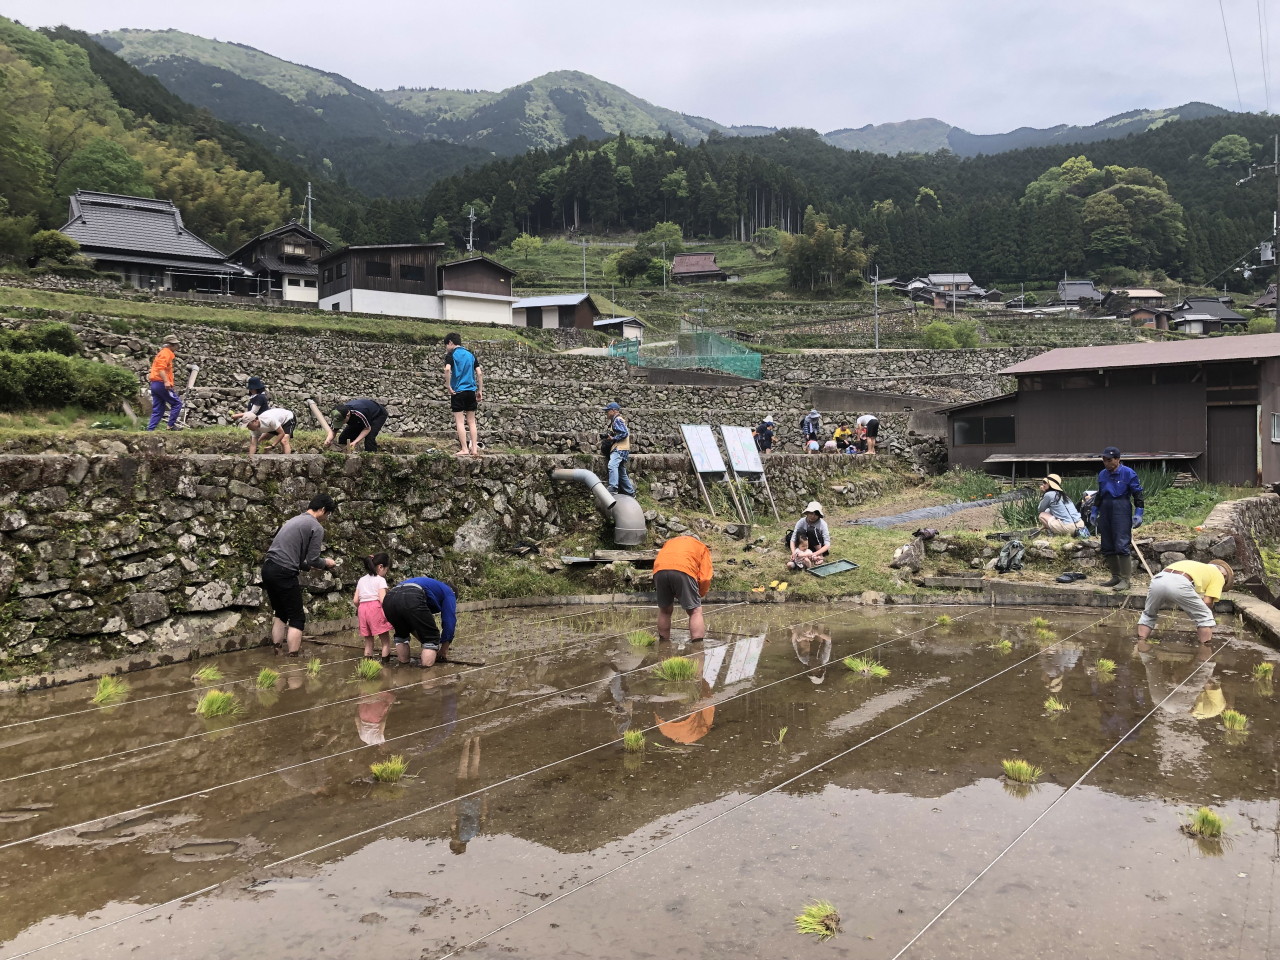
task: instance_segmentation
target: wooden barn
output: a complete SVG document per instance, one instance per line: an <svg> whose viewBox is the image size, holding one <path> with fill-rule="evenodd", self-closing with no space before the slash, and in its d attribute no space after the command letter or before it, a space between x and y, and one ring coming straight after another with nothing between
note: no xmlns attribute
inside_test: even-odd
<svg viewBox="0 0 1280 960"><path fill-rule="evenodd" d="M1055 349L1001 371L1017 380L1017 392L944 408L950 464L1017 477L1096 470L1101 449L1112 444L1124 451L1125 460L1190 471L1206 482L1248 486L1280 482L1280 333L1170 342Z"/></svg>

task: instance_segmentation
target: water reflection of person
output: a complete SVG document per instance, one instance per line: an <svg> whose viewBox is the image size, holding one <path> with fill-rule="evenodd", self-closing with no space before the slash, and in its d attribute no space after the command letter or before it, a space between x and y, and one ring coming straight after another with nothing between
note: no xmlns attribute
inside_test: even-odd
<svg viewBox="0 0 1280 960"><path fill-rule="evenodd" d="M455 803L455 810L451 830L450 850L457 856L466 853L467 844L481 832L487 815L487 791L474 796L460 797ZM468 793L476 786L479 778L481 750L480 736L465 739L459 762L457 778L457 789L459 793Z"/></svg>
<svg viewBox="0 0 1280 960"><path fill-rule="evenodd" d="M377 694L359 701L357 705L356 727L359 738L364 744L377 745L385 742L385 728L387 716L391 706L397 699L391 691L382 691Z"/></svg>
<svg viewBox="0 0 1280 960"><path fill-rule="evenodd" d="M670 721L663 721L660 715L655 712L654 717L659 732L676 743L691 744L703 738L712 729L715 713L715 703L709 703L701 709ZM711 695L711 686L703 679L699 685L700 696L705 699Z"/></svg>
<svg viewBox="0 0 1280 960"><path fill-rule="evenodd" d="M1204 739L1195 731L1177 722L1189 719L1206 719L1220 713L1225 706L1220 687L1212 675L1216 664L1206 661L1213 652L1209 644L1201 644L1194 657L1166 651L1158 656L1150 643L1140 639L1135 647L1145 670L1148 690L1153 706L1161 707L1155 718L1155 737L1159 753L1159 765L1162 773L1170 774L1174 760L1193 766L1200 761L1206 746ZM1165 678L1162 674L1162 660L1182 664L1196 663L1197 672L1194 678L1179 687L1176 681Z"/></svg>
<svg viewBox="0 0 1280 960"><path fill-rule="evenodd" d="M790 627L792 647L799 661L807 667L822 667L808 674L809 681L818 686L825 680L826 666L831 661L832 638L829 634L821 632L817 627L812 625L801 627L794 625Z"/></svg>

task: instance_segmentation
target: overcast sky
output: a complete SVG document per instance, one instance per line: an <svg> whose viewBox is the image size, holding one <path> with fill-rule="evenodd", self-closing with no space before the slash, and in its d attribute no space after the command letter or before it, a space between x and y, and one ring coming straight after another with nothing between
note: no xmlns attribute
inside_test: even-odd
<svg viewBox="0 0 1280 960"><path fill-rule="evenodd" d="M0 12L34 27L62 23L92 32L125 27L178 30L247 44L288 60L339 73L367 87L426 86L499 90L550 71L573 68L612 82L653 103L727 124L796 125L826 130L933 116L977 133L998 133L1023 125L1088 124L1133 108L1174 106L1195 99L1239 109L1227 41L1229 35L1243 108L1258 111L1269 105L1262 63L1267 25L1280 45L1280 0L1267 0L1271 22L1259 29L1257 0L1223 0L1227 30L1214 0L1022 0L866 2L862 0L715 0L661 4L517 0L334 2L291 3L230 0L201 4L156 0L0 0ZM1280 84L1270 82L1270 93L1280 107Z"/></svg>

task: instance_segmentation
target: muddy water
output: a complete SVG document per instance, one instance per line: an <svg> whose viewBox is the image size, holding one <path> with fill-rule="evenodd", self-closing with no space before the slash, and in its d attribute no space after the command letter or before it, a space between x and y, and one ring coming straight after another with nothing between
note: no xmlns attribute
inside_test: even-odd
<svg viewBox="0 0 1280 960"><path fill-rule="evenodd" d="M1267 956L1280 950L1276 873L1280 839L1275 700L1248 672L1273 653L1225 625L1207 663L1179 621L1153 646L1134 644L1133 616L962 608L951 625L932 625L937 611L789 606L716 612L707 644L635 649L619 636L652 613L576 616L530 629L531 618L491 619L454 650L486 666L387 670L377 683L350 683L352 650L324 647L320 674L285 676L273 691L240 684L241 715L213 724L194 716L189 664L133 676L129 702L89 714L83 686L4 701L0 712L0 844L0 881L0 958L44 947L38 956L251 957L441 956L483 937L469 952L533 955L802 957L833 949L847 956L892 957L984 869L995 864L907 953L917 956L1049 956ZM823 947L795 935L790 920L807 898L831 899L843 912L843 933ZM1182 815L1203 803L1229 818L1225 842L1199 845L1178 832ZM700 680L664 684L648 668L676 648L696 657ZM1022 757L1045 769L1039 787L1016 791L1002 782L1000 760ZM397 784L370 783L367 765L395 753L406 756L411 776ZM271 655L255 650L217 660L229 680L252 678ZM890 673L881 680L852 675L839 660L869 648ZM1245 737L1226 735L1218 715L1229 707L1251 717ZM617 741L625 730L645 730L647 749L628 755ZM1044 648L1028 618L1042 614L1061 643ZM1043 706L1050 693L1071 707L1055 718ZM1116 661L1114 678L1095 671L1099 656ZM1080 788L1063 792L1114 746Z"/></svg>

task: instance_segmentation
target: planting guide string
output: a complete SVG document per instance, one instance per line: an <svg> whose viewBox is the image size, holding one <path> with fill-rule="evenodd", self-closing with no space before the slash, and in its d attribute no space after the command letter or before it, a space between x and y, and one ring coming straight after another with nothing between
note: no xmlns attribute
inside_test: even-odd
<svg viewBox="0 0 1280 960"><path fill-rule="evenodd" d="M1173 688L1167 696L1157 704L1145 715L1077 779L1056 798L1022 831L976 876L895 954L891 960L898 960L939 920L1017 844L1045 817L1080 784L1136 731L1159 710L1208 663L1230 644L1229 639L1193 669L1183 681Z"/></svg>
<svg viewBox="0 0 1280 960"><path fill-rule="evenodd" d="M273 862L259 869L269 870L282 865L354 839L383 830L387 828L441 808L461 800L480 795L490 790L495 790L499 788L544 771L550 769L563 763L572 761L588 755L604 748L615 745L621 742L622 738L616 738L586 749L575 754L550 762L539 767L512 776L485 787L438 802L405 815L394 819L345 836L336 840L330 841L307 850ZM57 946L70 941L76 940L93 933L119 924L154 911L183 902L192 898L197 897L217 889L235 878L231 878L228 880L220 881L195 891L180 896L164 902L147 907L133 913L117 919L97 926L81 932L18 954L13 955L5 960L15 960L35 954L51 947ZM757 688L754 688L716 702L716 706L753 695L771 687L806 675L820 669L824 669L830 665L830 663L818 665L784 678L769 683ZM651 853L668 845L675 840L687 835L699 827L695 827L680 835L654 849L649 851L621 864L617 867L577 888L547 902L542 906L547 906L559 900L573 892L598 880L622 868ZM898 727L915 719L955 698L960 696L996 677L1008 671L1000 671L1000 672L957 694L948 700L936 705L921 713L915 718L911 718L896 726L863 742L845 753L851 752L859 747L871 742ZM916 631L876 644L861 651L858 653L865 653L883 646L903 640L908 639L921 633L926 632L939 624L935 623L926 626ZM1030 657L1023 661L1014 664L1006 669L1012 669L1039 656L1042 651L1065 641L1061 640L1042 648ZM800 775L774 787L759 796L761 796L778 789L816 769L820 769L823 764L819 765ZM62 832L68 829L75 829L79 826L100 822L104 818L100 817L94 820L88 821L83 824L72 827L64 827L40 836L47 836L56 833ZM26 843L39 838L39 836L34 836L24 840L14 841L6 844L0 845L0 850ZM742 803L698 826L702 826L714 821L756 798L752 797ZM790 626L798 626L824 619L830 616L829 612L821 616L802 621L798 621ZM169 802L174 802L171 800L136 808L125 813L131 813L148 809ZM541 906L530 913L516 919L487 935L491 936L500 930L543 908ZM316 760L308 761L280 769L285 770L291 769L329 758L321 757ZM963 619L975 613L981 612L982 608L979 607L955 618L957 620ZM693 711L676 718L672 722L677 722L692 716L699 711ZM1071 635L1073 637L1108 618L1105 617L1100 620ZM649 727L641 728L641 732L649 732L658 729L658 724ZM261 774L237 782L244 782L266 776L271 774ZM365 749L365 747L361 747L339 753L332 756L338 756L361 749ZM826 761L824 763L832 762L845 754L841 754ZM208 793L215 789L219 789L222 787L215 787L201 792ZM598 683L601 681L593 681L593 683ZM224 786L229 786L234 784L221 785ZM549 696L553 696L557 694L550 694ZM496 708L499 710L507 708ZM192 796L195 794L190 794L186 796ZM388 738L388 741L395 738ZM534 702L532 700L524 702ZM428 730L433 729L437 728L428 728ZM1108 616L1114 615L1114 612ZM452 953L446 956L452 956ZM651 665L648 669L652 669ZM480 941L472 941L475 943ZM1064 639L1070 639L1070 637Z"/></svg>
<svg viewBox="0 0 1280 960"><path fill-rule="evenodd" d="M896 724L758 794L751 796L708 819L670 838L662 843L547 901L532 910L501 925L486 934L452 950L437 960L446 960L585 888L656 852L660 851L700 829L716 822L742 809L754 801L780 790L833 763L871 743L966 695L981 686L1037 658L1045 651L1096 627L1119 612L1118 608L1105 616L1070 635L1045 646L1033 654Z"/></svg>
<svg viewBox="0 0 1280 960"><path fill-rule="evenodd" d="M378 745L363 744L356 747L293 764L225 783L216 785L112 814L107 814L79 823L61 827L25 838L0 844L1 850L49 837L70 830L80 829L113 817L126 816L143 812L161 806L235 786L316 763L334 759ZM602 680L594 680L540 695L457 719L454 723L468 722L488 715L522 707L584 688L600 684ZM415 737L450 725L443 723L385 739L383 744L410 737ZM624 676L653 669L654 664L650 664L618 675ZM795 625L812 622L829 614L801 622ZM416 686L416 684L407 684L402 687ZM461 674L447 675L452 678ZM712 616L723 611L714 611ZM739 641L732 641L728 646ZM392 691L402 688L394 687Z"/></svg>
<svg viewBox="0 0 1280 960"><path fill-rule="evenodd" d="M251 677L240 680L223 681L207 686L196 686L188 689L136 699L131 699L118 704L105 705L4 724L0 724L0 730L85 714L164 698L251 682L256 678ZM566 619L585 616L599 611L589 610L528 623L523 626L537 626ZM334 666L359 660L364 657L350 657L322 664L322 668ZM312 644L352 649L344 644L330 644L316 638L308 638ZM501 631L496 629L469 638L468 642L483 639ZM293 676L307 669L303 667L296 670L280 670L281 676ZM652 605L635 605L634 609L642 609ZM198 659L188 662L197 663Z"/></svg>
<svg viewBox="0 0 1280 960"><path fill-rule="evenodd" d="M1 784L59 771L152 749L156 749L205 736L209 731L201 732L72 762L66 764L20 774L0 779ZM492 667L505 666L561 652L566 648L626 636L625 631L562 645L554 651L545 651L522 657L471 668L444 675L449 678L457 678ZM235 724L225 730L233 730L281 719L329 707L352 703L366 698L371 695L362 693L357 696L318 704L285 713L268 716ZM388 692L417 685L419 681L388 687ZM710 614L715 615L733 607L744 605L747 601L741 601ZM196 691L180 691L187 694Z"/></svg>

